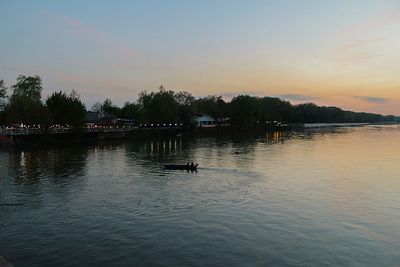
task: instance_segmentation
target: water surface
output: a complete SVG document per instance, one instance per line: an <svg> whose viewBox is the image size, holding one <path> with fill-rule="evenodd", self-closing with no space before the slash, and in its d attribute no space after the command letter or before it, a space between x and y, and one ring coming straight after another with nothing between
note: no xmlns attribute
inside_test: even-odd
<svg viewBox="0 0 400 267"><path fill-rule="evenodd" d="M111 142L104 144L74 145L45 148L19 148L0 151L0 253L16 266L250 266L400 266L400 159L400 126L367 126L363 127L266 134L259 137L204 137L190 140L178 138L174 139L136 142ZM162 170L163 163L182 162L194 159L202 166L197 173Z"/></svg>

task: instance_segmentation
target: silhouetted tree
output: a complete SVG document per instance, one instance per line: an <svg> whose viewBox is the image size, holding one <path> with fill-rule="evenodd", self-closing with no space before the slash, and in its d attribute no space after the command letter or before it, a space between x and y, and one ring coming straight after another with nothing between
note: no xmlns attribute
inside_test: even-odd
<svg viewBox="0 0 400 267"><path fill-rule="evenodd" d="M7 94L7 88L3 79L1 79L0 82L0 99L5 98Z"/></svg>
<svg viewBox="0 0 400 267"><path fill-rule="evenodd" d="M240 95L233 98L231 102L231 122L234 126L249 127L253 127L259 122L261 115L260 101L257 97L253 97L248 95Z"/></svg>
<svg viewBox="0 0 400 267"><path fill-rule="evenodd" d="M9 103L6 107L5 113L7 122L12 123L35 124L46 124L50 122L50 114L47 108L42 104L41 99L41 93L42 89L41 78L38 76L29 76L19 75L17 79L17 83L11 87L13 90Z"/></svg>
<svg viewBox="0 0 400 267"><path fill-rule="evenodd" d="M91 108L91 111L100 113L104 112L102 110L102 103L98 102L94 104L93 104Z"/></svg>
<svg viewBox="0 0 400 267"><path fill-rule="evenodd" d="M5 116L4 109L6 105L7 89L6 85L5 84L4 80L0 80L0 125L3 125L5 122Z"/></svg>
<svg viewBox="0 0 400 267"><path fill-rule="evenodd" d="M175 99L178 105L178 115L180 122L182 122L186 124L190 124L192 122L193 114L195 111L195 105L194 107L195 102L195 98L188 92L184 91L180 91L180 92L174 94Z"/></svg>
<svg viewBox="0 0 400 267"><path fill-rule="evenodd" d="M7 95L7 88L5 84L4 80L0 80L0 112L3 111L4 108L6 104L5 102Z"/></svg>
<svg viewBox="0 0 400 267"><path fill-rule="evenodd" d="M229 117L229 108L227 103L223 100L221 96L211 95L206 97L198 99L195 103L196 107L196 111L201 113L208 114L213 117L215 121L220 122L221 122L223 118Z"/></svg>
<svg viewBox="0 0 400 267"><path fill-rule="evenodd" d="M122 108L121 108L119 117L129 119L133 119L139 122L143 120L143 115L138 104L134 103L126 102Z"/></svg>
<svg viewBox="0 0 400 267"><path fill-rule="evenodd" d="M69 96L64 91L54 92L46 101L46 105L50 111L52 115L52 119L53 123L63 125L67 124L75 127L80 126L84 123L86 112L85 105L81 101L78 94L73 90Z"/></svg>
<svg viewBox="0 0 400 267"><path fill-rule="evenodd" d="M108 97L103 103L93 104L92 111L99 112L103 115L112 115L122 118L134 119L141 122L169 123L182 122L189 124L195 112L209 114L220 124L224 118L230 117L232 125L243 127L263 127L268 123L281 122L304 123L333 122L370 122L393 121L399 119L394 116L385 116L370 113L346 111L336 107L318 106L312 103L293 105L289 102L278 98L268 97L257 97L246 95L239 95L227 103L219 96L214 95L196 99L188 92L184 91L176 93L161 86L157 92L141 92L136 103L126 102L122 108L115 106ZM50 109L53 116L53 122L61 124L70 124L78 127L83 121L85 108L78 95L74 90L70 96L61 91L53 93L46 101L47 107L42 104L41 99L42 84L39 76L29 76L19 75L15 85L10 87L13 91L7 104L6 88L4 80L0 80L0 122L32 124L45 123L50 121Z"/></svg>
<svg viewBox="0 0 400 267"><path fill-rule="evenodd" d="M178 104L174 96L174 92L170 90L166 90L162 85L157 93L153 92L149 93L145 91L141 92L139 96L138 102L141 107L146 121L153 122L167 123L176 122L179 120L178 111Z"/></svg>
<svg viewBox="0 0 400 267"><path fill-rule="evenodd" d="M33 101L40 102L41 98L42 85L42 81L40 77L36 75L37 76L31 76L19 75L16 80L17 82L16 84L12 86L13 92L13 93L12 97L17 98L22 98L29 99Z"/></svg>
<svg viewBox="0 0 400 267"><path fill-rule="evenodd" d="M258 119L260 124L264 124L268 122L272 122L277 121L281 122L283 121L288 122L292 121L293 111L293 106L288 102L278 98L264 97L260 99L260 107L261 109L260 116Z"/></svg>

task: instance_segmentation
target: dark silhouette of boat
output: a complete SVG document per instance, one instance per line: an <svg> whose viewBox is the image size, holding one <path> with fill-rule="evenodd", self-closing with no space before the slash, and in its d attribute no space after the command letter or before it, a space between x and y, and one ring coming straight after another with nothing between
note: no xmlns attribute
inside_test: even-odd
<svg viewBox="0 0 400 267"><path fill-rule="evenodd" d="M164 168L168 170L182 170L193 171L197 171L198 164L190 165L192 164L168 164L164 165Z"/></svg>

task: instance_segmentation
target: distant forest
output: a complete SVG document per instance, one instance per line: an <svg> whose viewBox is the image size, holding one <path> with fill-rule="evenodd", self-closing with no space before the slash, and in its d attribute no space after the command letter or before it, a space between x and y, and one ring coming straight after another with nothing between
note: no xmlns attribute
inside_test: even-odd
<svg viewBox="0 0 400 267"><path fill-rule="evenodd" d="M187 125L191 125L194 114L199 113L208 114L214 118L216 122L220 122L225 118L231 118L231 126L246 127L261 127L276 121L286 123L313 123L390 122L396 121L397 117L361 112L345 111L336 107L318 106L312 103L294 105L287 101L272 97L258 97L247 95L240 95L235 97L229 102L224 101L221 96L214 95L196 99L191 93L184 91L176 92L168 90L161 86L157 92L150 92L144 91L139 94L137 101L127 102L121 107L113 104L111 100L107 98L103 103L97 103L92 106L91 110L105 115L134 120L138 123L149 123L153 122L162 123L183 123ZM38 76L30 76L18 75L15 84L7 88L4 80L0 80L0 125L18 124L47 126L52 124L69 125L73 127L80 127L84 125L87 109L85 105L80 99L79 95L74 89L71 94L61 91L54 92L43 101L42 96L42 79Z"/></svg>

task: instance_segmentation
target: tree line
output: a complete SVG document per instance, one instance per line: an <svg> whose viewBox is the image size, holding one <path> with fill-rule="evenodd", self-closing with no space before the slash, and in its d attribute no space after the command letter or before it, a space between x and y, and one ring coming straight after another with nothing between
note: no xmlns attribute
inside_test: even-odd
<svg viewBox="0 0 400 267"><path fill-rule="evenodd" d="M221 96L212 95L196 99L191 93L184 91L176 92L168 90L161 86L157 92L150 92L144 91L139 94L137 101L127 102L121 107L113 104L111 100L107 98L103 103L96 103L91 107L91 111L101 113L102 115L135 120L138 123L182 123L186 125L192 124L194 114L201 113L211 115L217 123L221 123L224 119L229 118L232 126L245 127L261 127L275 122L294 123L328 123L375 122L396 121L396 117L370 113L346 111L336 107L318 106L312 103L294 105L287 101L272 97L258 97L247 95L240 95L233 98L230 102L226 102ZM6 87L4 80L0 80L0 125L14 124L35 125L47 126L56 124L74 127L80 127L84 125L87 110L85 105L80 99L78 93L74 90L69 94L63 91L55 91L43 101L42 96L42 79L38 76L32 76L18 75L16 83L9 88Z"/></svg>

